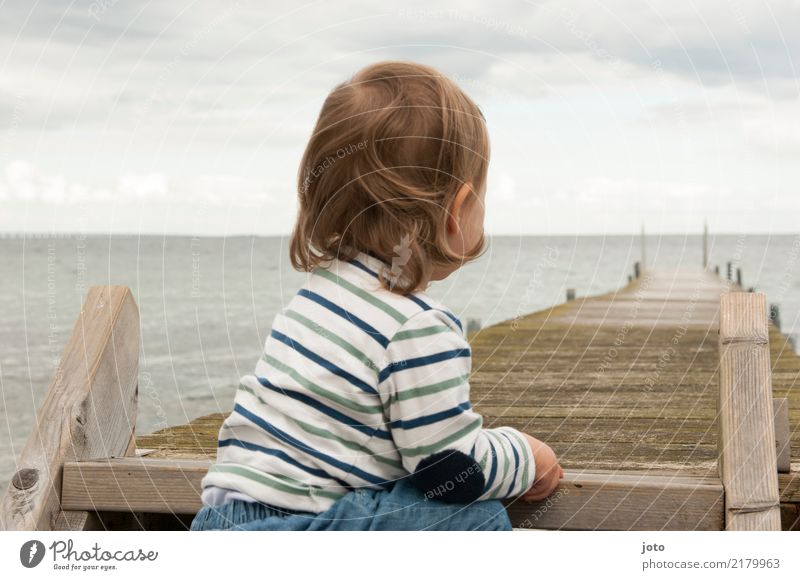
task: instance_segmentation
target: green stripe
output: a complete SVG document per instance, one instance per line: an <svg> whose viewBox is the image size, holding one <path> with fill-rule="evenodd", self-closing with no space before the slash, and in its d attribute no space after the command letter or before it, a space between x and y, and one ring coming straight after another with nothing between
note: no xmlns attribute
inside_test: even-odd
<svg viewBox="0 0 800 580"><path fill-rule="evenodd" d="M383 414L383 409L382 405L364 405L348 399L336 393L327 390L317 385L304 377L293 368L281 362L264 352L261 359L269 364L293 378L297 382L311 391L317 394L352 410L373 414Z"/></svg>
<svg viewBox="0 0 800 580"><path fill-rule="evenodd" d="M383 301L376 298L375 296L333 273L324 268L316 268L315 273L333 282L369 303L383 311L402 324L406 322L407 317Z"/></svg>
<svg viewBox="0 0 800 580"><path fill-rule="evenodd" d="M525 442L520 439L519 435L515 432L511 431L509 434L515 438L521 446L520 453L523 457L523 473L522 488L523 492L528 490L528 454L524 450L528 448Z"/></svg>
<svg viewBox="0 0 800 580"><path fill-rule="evenodd" d="M392 339L392 342L396 342L409 339L427 336L452 331L450 327L443 325L437 325L418 329L414 329L397 332Z"/></svg>
<svg viewBox="0 0 800 580"><path fill-rule="evenodd" d="M504 451L502 453L498 453L498 459L503 458L504 465L504 469L503 474L501 481L501 485L498 486L496 493L500 493L502 489L503 484L505 484L507 480L510 461L506 455ZM499 435L495 435L498 440L500 450L504 450L504 446L503 441Z"/></svg>
<svg viewBox="0 0 800 580"><path fill-rule="evenodd" d="M375 454L372 450L357 443L340 437L326 430L309 424L294 418L289 418L304 430L309 433L317 436L336 441L350 449L363 452L370 455L377 461L401 470L403 469L401 462Z"/></svg>
<svg viewBox="0 0 800 580"><path fill-rule="evenodd" d="M325 489L314 487L310 487L302 483L284 476L280 478L298 484L300 488L278 481L264 475L236 465L215 464L210 467L209 472L226 473L236 475L289 494L305 496L319 496L337 500L345 494L323 490Z"/></svg>
<svg viewBox="0 0 800 580"><path fill-rule="evenodd" d="M432 454L446 447L452 442L461 438L471 432L480 427L483 419L479 417L470 424L456 432L434 444L405 449L399 448L400 454L406 457Z"/></svg>
<svg viewBox="0 0 800 580"><path fill-rule="evenodd" d="M311 425L292 417L287 417L304 430L309 433L317 436L336 441L348 448L366 453L374 457L375 460L400 470L403 469L401 462L375 454L372 450L353 441L348 440L338 436L324 429L317 427ZM263 399L248 386L240 383L239 390L244 391L250 394L263 404L268 405L268 403ZM227 428L223 423L222 429Z"/></svg>
<svg viewBox="0 0 800 580"><path fill-rule="evenodd" d="M356 442L345 439L334 434L324 429L313 426L298 419L291 417L287 417L304 430L309 433L317 436L336 441L348 448L366 453L372 456L378 461L391 466L400 470L403 469L402 464L395 460L376 455L367 447L361 445ZM256 398L263 404L268 405L268 403L263 399L248 386L240 383L239 390L247 392Z"/></svg>
<svg viewBox="0 0 800 580"><path fill-rule="evenodd" d="M286 316L298 322L316 333L320 336L339 346L352 355L373 371L379 371L377 366L368 356L348 342L332 332L327 330L320 325L295 311L288 308L285 312Z"/></svg>
<svg viewBox="0 0 800 580"><path fill-rule="evenodd" d="M490 452L489 448L484 454L482 459L478 462L481 469L484 473L485 474L487 462Z"/></svg>
<svg viewBox="0 0 800 580"><path fill-rule="evenodd" d="M415 398L449 389L465 383L470 376L467 374L433 384L406 390L394 393L388 398L388 404Z"/></svg>

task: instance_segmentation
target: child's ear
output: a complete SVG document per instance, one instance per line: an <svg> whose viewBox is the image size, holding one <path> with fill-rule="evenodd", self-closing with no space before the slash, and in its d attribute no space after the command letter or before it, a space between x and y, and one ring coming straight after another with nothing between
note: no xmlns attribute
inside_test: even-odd
<svg viewBox="0 0 800 580"><path fill-rule="evenodd" d="M453 199L448 210L446 227L448 234L453 235L459 233L460 229L461 212L472 190L472 182L465 182L459 189Z"/></svg>

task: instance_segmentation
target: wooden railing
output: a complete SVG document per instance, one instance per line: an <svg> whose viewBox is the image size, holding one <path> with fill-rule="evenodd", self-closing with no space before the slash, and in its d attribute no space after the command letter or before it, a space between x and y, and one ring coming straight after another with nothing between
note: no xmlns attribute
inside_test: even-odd
<svg viewBox="0 0 800 580"><path fill-rule="evenodd" d="M90 289L39 412L32 432L18 461L18 469L13 476L0 505L0 528L11 530L46 530L62 528L83 529L90 514L85 511L76 512L64 507L61 501L63 465L67 462L123 456L133 449L136 417L139 345L139 313L129 288L120 286L95 286Z"/></svg>
<svg viewBox="0 0 800 580"><path fill-rule="evenodd" d="M139 512L171 514L194 514L200 507L200 482L211 462L206 459L156 459L134 455L139 343L138 309L128 288L116 286L91 287L37 419L37 423L19 459L19 466L0 505L0 527L11 530L83 529L97 523L98 514ZM510 499L505 503L515 527L553 529L695 530L780 529L778 476L770 373L766 306L761 293L722 294L720 316L719 478L666 472L600 471L565 471L564 478L552 496L535 504ZM794 479L781 480L785 501L800 502L800 491Z"/></svg>

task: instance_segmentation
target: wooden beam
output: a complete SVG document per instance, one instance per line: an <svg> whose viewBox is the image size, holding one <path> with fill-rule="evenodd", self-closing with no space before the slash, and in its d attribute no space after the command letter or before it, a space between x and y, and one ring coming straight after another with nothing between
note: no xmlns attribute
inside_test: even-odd
<svg viewBox="0 0 800 580"><path fill-rule="evenodd" d="M540 502L528 503L517 499L505 501L512 524L517 528L577 530L721 530L724 524L723 503L723 488L718 478L647 472L582 471L576 472L565 470L565 474L558 487L548 498Z"/></svg>
<svg viewBox="0 0 800 580"><path fill-rule="evenodd" d="M62 513L60 503L63 463L67 461L123 455L128 447L135 425L136 415L139 342L139 317L137 307L129 288L120 286L93 286L89 291L39 412L32 432L17 463L18 467L0 504L0 528L10 530L43 530L84 528L90 518L88 514Z"/></svg>
<svg viewBox="0 0 800 580"><path fill-rule="evenodd" d="M772 396L772 390L768 324L765 296L761 293L722 293L720 301L719 340L720 357L718 414L719 412L719 472L725 491L725 526L727 530L780 530L781 526Z"/></svg>
<svg viewBox="0 0 800 580"><path fill-rule="evenodd" d="M156 513L196 513L202 506L200 498L200 483L211 465L211 460L197 459L169 459L137 457L67 462L64 466L64 476L62 492L62 502L64 509L75 510L118 511L136 511Z"/></svg>
<svg viewBox="0 0 800 580"><path fill-rule="evenodd" d="M532 503L508 500L507 508L515 526L554 529L633 529L639 530L678 529L720 530L723 525L723 488L717 478L671 474L655 475L650 472L581 472L567 471L557 491L544 501ZM123 511L183 514L195 513L202 507L200 483L212 462L205 459L168 459L139 457L75 462L64 464L63 508L72 510Z"/></svg>

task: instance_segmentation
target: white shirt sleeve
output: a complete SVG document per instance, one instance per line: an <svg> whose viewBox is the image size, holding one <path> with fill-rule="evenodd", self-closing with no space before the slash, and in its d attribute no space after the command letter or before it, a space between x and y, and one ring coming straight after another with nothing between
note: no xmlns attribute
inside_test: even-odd
<svg viewBox="0 0 800 580"><path fill-rule="evenodd" d="M412 316L396 333L389 343L379 376L379 391L389 422L388 427L401 456L403 465L411 475L411 481L431 499L462 502L515 496L524 493L532 486L535 475L535 462L529 445L520 432L510 427L483 429L483 417L473 410L469 398L469 377L471 369L471 352L462 330L447 313L432 308Z"/></svg>

